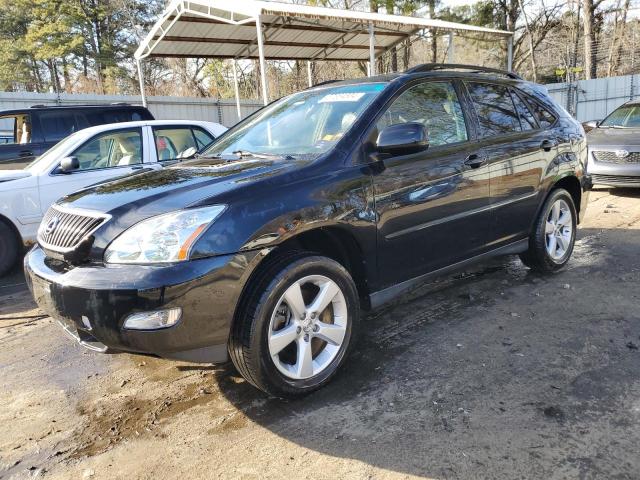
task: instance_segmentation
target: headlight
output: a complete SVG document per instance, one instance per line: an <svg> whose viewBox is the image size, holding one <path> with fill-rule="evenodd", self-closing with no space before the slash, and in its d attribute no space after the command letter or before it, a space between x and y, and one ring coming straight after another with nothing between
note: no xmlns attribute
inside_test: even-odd
<svg viewBox="0 0 640 480"><path fill-rule="evenodd" d="M210 223L214 221L225 209L224 205L182 210L149 218L133 226L125 231L108 246L105 253L105 262L110 263L132 263L143 264L176 262L188 260L191 248L196 241Z"/></svg>

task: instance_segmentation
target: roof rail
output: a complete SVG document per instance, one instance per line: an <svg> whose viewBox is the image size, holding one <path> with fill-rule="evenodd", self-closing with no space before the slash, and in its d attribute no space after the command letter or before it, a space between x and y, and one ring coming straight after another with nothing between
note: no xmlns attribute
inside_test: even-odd
<svg viewBox="0 0 640 480"><path fill-rule="evenodd" d="M110 103L80 104L34 104L29 108L74 108L97 107L106 107L129 106L139 106L126 102L114 102Z"/></svg>
<svg viewBox="0 0 640 480"><path fill-rule="evenodd" d="M341 81L342 80L335 79L331 79L333 80L328 80L320 82L306 88L308 89L329 84L334 83Z"/></svg>
<svg viewBox="0 0 640 480"><path fill-rule="evenodd" d="M514 79L522 80L522 77L512 72L504 70L493 68L473 65L459 64L435 63L428 63L415 66L405 71L405 73L415 73L439 70L465 70L476 73L489 73L501 75Z"/></svg>

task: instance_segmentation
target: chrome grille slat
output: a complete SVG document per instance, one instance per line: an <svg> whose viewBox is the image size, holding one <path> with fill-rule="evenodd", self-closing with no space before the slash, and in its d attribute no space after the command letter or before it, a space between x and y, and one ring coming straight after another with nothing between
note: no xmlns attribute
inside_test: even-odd
<svg viewBox="0 0 640 480"><path fill-rule="evenodd" d="M591 176L594 184L602 183L612 185L635 185L640 186L640 176L628 176L608 175L594 174Z"/></svg>
<svg viewBox="0 0 640 480"><path fill-rule="evenodd" d="M624 164L633 164L640 163L640 152L629 152L628 155L621 157L617 156L616 151L593 151L593 154L596 161L605 163Z"/></svg>
<svg viewBox="0 0 640 480"><path fill-rule="evenodd" d="M38 241L45 249L49 249L57 252L64 252L72 250L85 238L92 233L103 223L110 217L98 213L67 209L54 205L46 212L44 216L38 232ZM51 232L46 233L47 227L55 218L58 221Z"/></svg>
<svg viewBox="0 0 640 480"><path fill-rule="evenodd" d="M76 217L68 222L65 232L64 238L62 242L65 247L69 247L69 246L74 244L73 239L78 236L78 233L82 234L84 225L87 223L86 219L82 217Z"/></svg>

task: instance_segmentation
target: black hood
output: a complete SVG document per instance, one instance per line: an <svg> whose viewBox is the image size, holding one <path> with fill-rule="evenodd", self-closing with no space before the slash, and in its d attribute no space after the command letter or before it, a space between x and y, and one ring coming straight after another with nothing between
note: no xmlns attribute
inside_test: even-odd
<svg viewBox="0 0 640 480"><path fill-rule="evenodd" d="M198 159L160 170L147 171L92 186L62 198L58 203L66 207L77 209L85 209L119 216L130 215L139 219L180 209L195 205L214 203L217 198L235 189L239 186L270 178L281 172L300 166L302 162L298 160L274 160L250 159L228 162L212 159Z"/></svg>
<svg viewBox="0 0 640 480"><path fill-rule="evenodd" d="M619 128L599 127L590 131L587 135L587 140L590 147L615 147L636 146L640 146L640 128Z"/></svg>

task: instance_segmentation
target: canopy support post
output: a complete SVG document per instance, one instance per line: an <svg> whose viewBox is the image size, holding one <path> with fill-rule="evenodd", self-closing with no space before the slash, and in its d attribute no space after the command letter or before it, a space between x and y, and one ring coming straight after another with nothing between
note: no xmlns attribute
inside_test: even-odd
<svg viewBox="0 0 640 480"><path fill-rule="evenodd" d="M142 105L147 108L147 101L145 93L144 82L143 72L142 68L141 59L136 59L137 70L139 79L139 83L140 93L142 101Z"/></svg>
<svg viewBox="0 0 640 480"><path fill-rule="evenodd" d="M512 72L513 68L513 35L512 35L508 37L507 42L507 71Z"/></svg>
<svg viewBox="0 0 640 480"><path fill-rule="evenodd" d="M373 22L369 22L369 43L370 57L369 64L370 62L369 72L369 76L376 76L376 69L375 46L375 34Z"/></svg>
<svg viewBox="0 0 640 480"><path fill-rule="evenodd" d="M313 85L312 73L311 62L309 59L307 62L307 67L308 85L310 87L314 86Z"/></svg>
<svg viewBox="0 0 640 480"><path fill-rule="evenodd" d="M266 105L268 104L268 96L266 76L266 64L264 51L263 38L263 33L262 26L261 15L258 15L256 19L256 24L257 36L259 59L261 79L261 85L263 100L263 104Z"/></svg>
<svg viewBox="0 0 640 480"><path fill-rule="evenodd" d="M237 63L235 57L232 61L233 78L234 84L234 88L235 96L238 121L242 120L241 105L240 106L239 90L237 74Z"/></svg>
<svg viewBox="0 0 640 480"><path fill-rule="evenodd" d="M448 47L447 59L449 63L454 63L454 35L453 31L450 31L448 35L449 42Z"/></svg>

